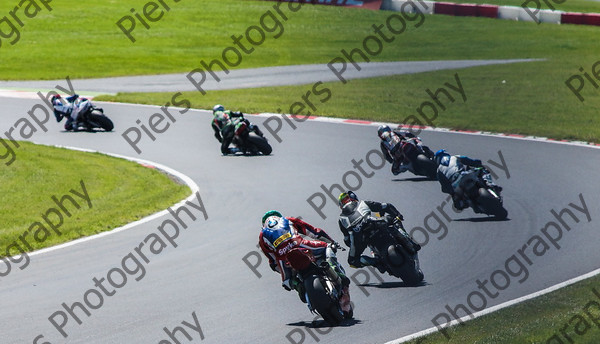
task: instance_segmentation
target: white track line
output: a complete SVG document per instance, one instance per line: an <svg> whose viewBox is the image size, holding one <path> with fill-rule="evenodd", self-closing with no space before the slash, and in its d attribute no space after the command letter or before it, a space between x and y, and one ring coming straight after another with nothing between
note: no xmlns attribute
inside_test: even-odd
<svg viewBox="0 0 600 344"><path fill-rule="evenodd" d="M474 312L472 317L468 316L463 317L458 320L454 320L445 328L449 328L458 324L461 322L465 322L513 305L532 299L537 297L557 290L575 283L595 276L600 274L600 269L598 269L585 274L547 288L516 299L511 300L475 313ZM419 338L420 337L434 333L438 331L437 327L433 327L404 337L403 337L390 341L384 344L397 344L402 343Z"/></svg>
<svg viewBox="0 0 600 344"><path fill-rule="evenodd" d="M193 200L199 190L199 186L188 176L167 166L147 160L94 150L60 145L49 145L33 142L37 144L91 153L98 153L135 162L139 164L149 166L161 170L178 178L184 182L191 190L192 194L183 200L168 208L177 209L186 203L184 202ZM103 232L87 237L80 238L69 242L27 253L30 256L37 255L61 249L85 242L120 232L148 222L165 215L170 212L166 209L144 217L141 219L116 228L109 231Z"/></svg>

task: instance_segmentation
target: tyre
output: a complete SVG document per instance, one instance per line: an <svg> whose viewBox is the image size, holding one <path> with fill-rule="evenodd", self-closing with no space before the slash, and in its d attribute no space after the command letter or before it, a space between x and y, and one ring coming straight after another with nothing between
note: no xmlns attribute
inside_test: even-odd
<svg viewBox="0 0 600 344"><path fill-rule="evenodd" d="M412 286L418 285L423 280L424 276L419 267L417 255L410 257L406 252L400 251L393 245L388 246L388 259L390 266L393 275L402 279L407 285Z"/></svg>
<svg viewBox="0 0 600 344"><path fill-rule="evenodd" d="M329 324L334 326L340 324L345 317L338 304L332 301L321 281L319 276L314 275L304 280L304 283L310 304L323 318Z"/></svg>
<svg viewBox="0 0 600 344"><path fill-rule="evenodd" d="M415 162L416 171L421 175L427 176L429 178L434 180L437 179L437 166L434 161L428 158L423 154L419 154Z"/></svg>
<svg viewBox="0 0 600 344"><path fill-rule="evenodd" d="M479 195L477 202L482 209L486 214L495 216L498 219L502 220L506 218L508 214L507 210L503 207L501 199L493 196L488 190L484 188L480 188L478 191Z"/></svg>
<svg viewBox="0 0 600 344"><path fill-rule="evenodd" d="M114 128L113 122L106 116L98 111L92 111L90 115L89 114L90 121L97 123L100 127L106 131L112 131Z"/></svg>
<svg viewBox="0 0 600 344"><path fill-rule="evenodd" d="M264 155L268 155L272 153L272 148L265 138L264 140L264 138L251 134L249 134L247 139L248 143L253 146Z"/></svg>

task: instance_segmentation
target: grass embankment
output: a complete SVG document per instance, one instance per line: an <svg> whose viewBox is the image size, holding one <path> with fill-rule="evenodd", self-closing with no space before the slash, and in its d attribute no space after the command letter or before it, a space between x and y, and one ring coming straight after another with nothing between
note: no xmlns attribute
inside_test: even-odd
<svg viewBox="0 0 600 344"><path fill-rule="evenodd" d="M600 342L600 275L591 278L545 295L478 318L462 325L454 326L447 330L450 340L441 333L437 333L407 342L411 344L466 343L490 344L511 343L537 343L552 344L567 343L596 344ZM558 340L551 337L557 336Z"/></svg>
<svg viewBox="0 0 600 344"><path fill-rule="evenodd" d="M26 240L33 249L39 249L115 228L166 208L176 203L191 192L187 186L176 184L165 175L153 169L144 167L136 163L96 153L88 153L59 148L36 145L28 142L18 142L22 146L16 150L16 160L10 165L0 164L0 204L2 204L2 227L0 231L0 257L7 256L7 247L11 250L8 255L18 254L19 250L15 246L9 247L14 242L27 251L32 251L18 238L27 231ZM42 216L46 214L50 221L57 225L61 222L55 212L47 212L52 207L62 214L62 225L57 226L61 235L52 230ZM54 196L59 200L68 194L79 205L79 209L68 199L63 201L63 205L72 216L68 216L52 198ZM34 222L40 222L47 230L47 235L43 229ZM80 197L71 190L85 196ZM89 198L91 208L85 199Z"/></svg>

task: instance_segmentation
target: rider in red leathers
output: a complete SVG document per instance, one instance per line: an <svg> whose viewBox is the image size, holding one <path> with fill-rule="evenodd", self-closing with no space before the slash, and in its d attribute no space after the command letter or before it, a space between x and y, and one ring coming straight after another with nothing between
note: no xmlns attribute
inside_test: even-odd
<svg viewBox="0 0 600 344"><path fill-rule="evenodd" d="M342 311L346 312L350 310L349 280L345 275L344 271L337 261L334 250L336 247L340 247L326 232L307 223L297 218L289 217L284 217L276 210L266 212L262 219L263 227L259 236L259 244L263 252L268 259L272 270L280 273L282 278L282 286L289 291L295 288L303 302L306 302L302 283L298 283L294 272L288 264L286 254L294 248L304 248L310 250L316 259L327 261L335 274L340 277L343 288L343 296L341 300Z"/></svg>

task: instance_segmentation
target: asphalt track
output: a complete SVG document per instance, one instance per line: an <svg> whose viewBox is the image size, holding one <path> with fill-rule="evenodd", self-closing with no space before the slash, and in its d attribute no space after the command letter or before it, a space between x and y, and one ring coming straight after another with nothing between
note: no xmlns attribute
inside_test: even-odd
<svg viewBox="0 0 600 344"><path fill-rule="evenodd" d="M314 317L294 293L281 289L279 276L270 271L264 260L258 270L263 276L259 279L241 259L256 249L260 218L266 210L275 208L290 216L299 216L343 240L336 223L339 208L330 199L323 210L327 216L324 221L305 200L324 186L341 183L345 171L354 170L352 160L360 160L379 145L373 126L305 121L294 130L285 124L280 132L281 144L271 137L275 152L269 157L222 157L210 126L211 114L205 111L191 111L178 117L166 132L143 144L139 157L169 166L191 177L200 187L200 193L209 216L208 220L186 221L188 229L181 229L176 248L169 246L145 264L146 274L139 282L132 277L88 317L80 310L81 326L71 318L65 328L69 338L64 339L47 319L65 303L82 302L85 291L94 288L93 278L106 277L109 270L121 265L121 260L171 215L162 217L123 232L31 257L30 266L0 279L0 330L2 343L32 343L36 335L45 335L39 343L157 343L168 338L162 328L173 329L184 321L193 324L192 311L197 315L206 343L288 343L286 336L291 332L298 343L302 332L306 343L383 343L433 326L431 320L448 305L465 304L468 294L477 289L476 279L489 279L494 270L505 269L505 262L550 220L556 221L549 211L570 208L580 222L564 217L572 230L563 232L559 250L551 246L542 257L533 257L528 276L521 284L512 276L510 285L486 304L492 306L536 291L596 269L600 264L597 224L599 197L597 178L599 150L580 146L425 130L421 136L432 149L444 147L451 152L498 161L501 150L511 176L498 169L498 183L504 187L505 205L509 212L509 221L484 221L469 210L459 214L449 211L452 222L447 223L447 235L429 233L429 241L420 254L427 285L409 288L388 275L382 284L371 272L354 276L357 281L371 280L361 289L354 282L350 289L355 307L355 321L336 328L307 328ZM392 176L387 165L377 171L362 163L367 174L357 192L360 197L394 203L405 216L407 229L423 225L424 219L446 199L436 182L418 180L407 174ZM60 124L50 124L48 132L37 131L31 139L41 143L73 146L132 156L138 156L120 135L126 129L160 109L147 106L101 104L115 123L116 133L65 133ZM2 133L37 102L25 99L4 99L0 113ZM589 223L584 214L571 208L568 203L580 204L581 193L592 216ZM350 276L357 272L346 264L347 252L338 253ZM187 329L196 344L201 341L198 333ZM181 344L189 342L182 334L178 335ZM260 125L265 118L251 119Z"/></svg>

